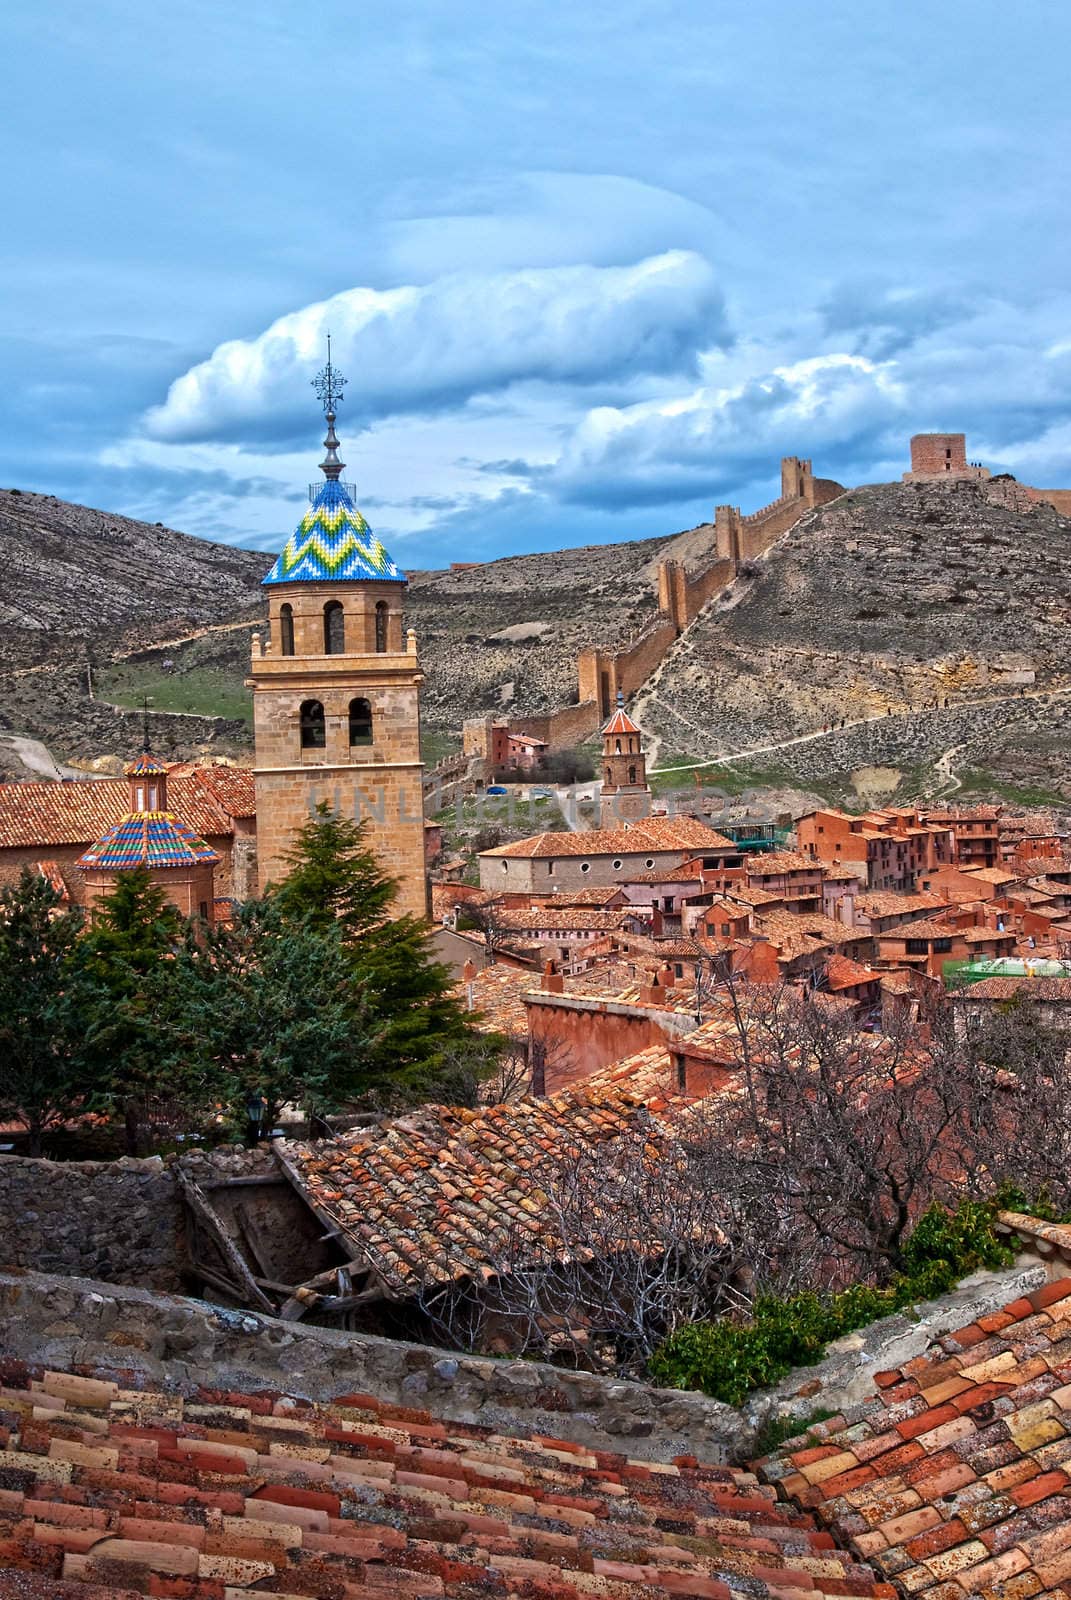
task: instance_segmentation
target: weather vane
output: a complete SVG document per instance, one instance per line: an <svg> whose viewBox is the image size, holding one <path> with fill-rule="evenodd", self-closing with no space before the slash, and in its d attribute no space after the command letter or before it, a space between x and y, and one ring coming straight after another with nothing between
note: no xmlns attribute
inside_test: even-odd
<svg viewBox="0 0 1071 1600"><path fill-rule="evenodd" d="M331 334L327 333L327 363L311 382L326 414L331 416L335 413L337 405L343 399L342 390L348 381L332 364L331 355Z"/></svg>

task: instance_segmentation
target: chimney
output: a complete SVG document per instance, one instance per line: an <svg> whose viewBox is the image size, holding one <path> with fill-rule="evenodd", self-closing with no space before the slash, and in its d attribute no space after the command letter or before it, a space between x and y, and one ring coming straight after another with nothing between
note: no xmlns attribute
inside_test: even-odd
<svg viewBox="0 0 1071 1600"><path fill-rule="evenodd" d="M541 986L543 992L560 994L564 992L564 980L562 974L556 974L552 962L547 961L544 966Z"/></svg>

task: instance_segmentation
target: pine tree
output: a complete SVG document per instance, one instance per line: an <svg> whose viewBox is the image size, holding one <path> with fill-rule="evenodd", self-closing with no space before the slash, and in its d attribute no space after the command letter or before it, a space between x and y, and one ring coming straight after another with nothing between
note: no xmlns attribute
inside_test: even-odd
<svg viewBox="0 0 1071 1600"><path fill-rule="evenodd" d="M186 922L143 866L119 873L114 890L104 902L81 945L82 967L92 989L86 1016L86 1035L94 1066L96 1099L107 1109L123 1114L127 1154L141 1154L149 1103L156 1098L182 1099L189 1086L171 1045L182 998L175 984L173 960L185 937Z"/></svg>
<svg viewBox="0 0 1071 1600"><path fill-rule="evenodd" d="M0 1114L22 1122L28 1130L30 1155L40 1155L45 1133L80 1109L90 1083L82 1017L87 989L77 956L83 924L80 912L64 910L59 895L45 879L24 869L17 885L0 892Z"/></svg>
<svg viewBox="0 0 1071 1600"><path fill-rule="evenodd" d="M175 972L183 993L183 1048L186 1061L198 1063L203 1079L242 1116L249 1102L260 1101L269 1127L285 1103L296 1103L311 1112L331 1110L360 1094L366 1086L370 1051L361 989L354 982L338 925L318 926L306 918L288 919L274 898L246 901L238 910L233 921L188 938Z"/></svg>
<svg viewBox="0 0 1071 1600"><path fill-rule="evenodd" d="M455 1062L468 1048L486 1076L486 1049L475 1036L458 1001L451 995L451 971L431 956L425 925L409 915L391 920L388 912L397 887L396 880L385 874L365 840L365 825L332 815L324 802L299 833L288 857L289 874L272 894L286 918L307 918L313 926L325 927L333 923L341 929L353 981L363 995L369 1038L365 1086L388 1098L421 1099L444 1093L456 1082Z"/></svg>

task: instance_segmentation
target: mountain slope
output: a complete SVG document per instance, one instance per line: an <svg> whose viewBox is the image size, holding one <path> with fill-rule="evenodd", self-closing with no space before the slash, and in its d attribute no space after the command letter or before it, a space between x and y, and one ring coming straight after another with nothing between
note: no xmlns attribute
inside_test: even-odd
<svg viewBox="0 0 1071 1600"><path fill-rule="evenodd" d="M53 497L8 490L0 492L0 569L4 574L0 605L4 658L9 660L76 637L113 639L128 629L151 631L161 625L194 627L264 610L258 585L273 557L212 543L170 529L64 502Z"/></svg>
<svg viewBox="0 0 1071 1600"><path fill-rule="evenodd" d="M1071 522L1046 503L1030 506L1016 485L998 480L875 485L858 489L804 517L723 600L712 602L675 646L643 702L644 724L662 740L662 749L703 758L789 739L825 727L888 716L889 728L846 751L837 737L807 748L803 767L790 757L797 775L813 779L867 759L928 761L935 742L953 745L964 722L964 759L991 765L1004 752L1042 746L1052 751L1048 772L1071 775L1071 703L1061 697L1070 684L1066 646L1071 590Z"/></svg>

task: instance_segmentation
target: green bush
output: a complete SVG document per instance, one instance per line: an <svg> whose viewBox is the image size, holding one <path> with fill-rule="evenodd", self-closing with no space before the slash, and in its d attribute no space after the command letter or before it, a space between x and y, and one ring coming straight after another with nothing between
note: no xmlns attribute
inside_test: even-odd
<svg viewBox="0 0 1071 1600"><path fill-rule="evenodd" d="M652 1380L665 1386L700 1390L724 1402L738 1407L750 1392L770 1386L795 1368L820 1361L830 1341L912 1304L944 1294L961 1278L980 1267L995 1268L1011 1264L1015 1253L994 1233L994 1214L1006 1203L1002 1194L999 1202L980 1203L965 1201L952 1213L935 1204L920 1218L904 1249L907 1271L885 1288L856 1282L841 1292L823 1297L807 1291L786 1299L766 1295L756 1300L750 1322L726 1320L685 1324L660 1345L648 1365Z"/></svg>

